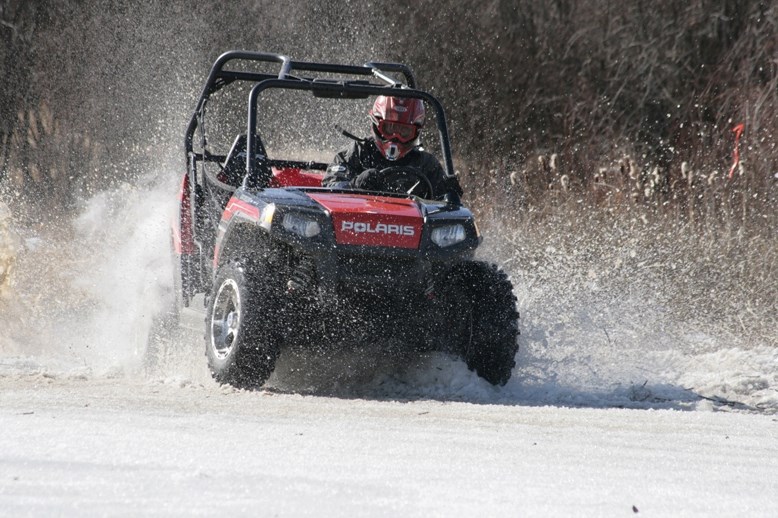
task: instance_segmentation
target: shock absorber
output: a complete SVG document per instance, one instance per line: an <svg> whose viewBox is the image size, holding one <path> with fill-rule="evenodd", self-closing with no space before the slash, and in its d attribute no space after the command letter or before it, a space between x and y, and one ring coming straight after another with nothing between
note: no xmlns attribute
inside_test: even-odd
<svg viewBox="0 0 778 518"><path fill-rule="evenodd" d="M290 279L287 283L287 291L291 293L293 292L306 291L312 286L316 274L314 260L309 256L303 255L298 258L298 262L291 272Z"/></svg>

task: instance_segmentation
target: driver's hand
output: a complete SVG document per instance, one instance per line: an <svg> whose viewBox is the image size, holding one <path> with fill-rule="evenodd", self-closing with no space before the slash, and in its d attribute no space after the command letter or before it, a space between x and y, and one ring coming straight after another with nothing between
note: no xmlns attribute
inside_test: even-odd
<svg viewBox="0 0 778 518"><path fill-rule="evenodd" d="M378 175L378 171L373 168L369 169L366 169L351 181L352 184L355 188L365 190L376 190L378 187L375 181Z"/></svg>

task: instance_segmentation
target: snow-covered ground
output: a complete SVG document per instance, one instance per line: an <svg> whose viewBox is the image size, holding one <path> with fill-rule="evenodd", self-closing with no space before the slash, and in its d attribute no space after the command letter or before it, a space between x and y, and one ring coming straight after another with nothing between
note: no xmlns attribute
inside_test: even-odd
<svg viewBox="0 0 778 518"><path fill-rule="evenodd" d="M12 282L0 300L0 516L165 515L364 515L470 516L476 514L591 516L776 516L778 505L778 355L773 342L743 341L736 332L679 318L660 293L633 288L619 292L598 259L582 264L582 280L558 268L554 283L542 272L504 261L516 284L522 316L522 338L513 378L505 387L494 388L467 370L462 363L441 355L374 361L370 351L305 354L298 351L284 354L265 391L246 392L218 386L209 378L198 334L184 336L152 369L142 363L146 334L168 281L167 224L176 185L139 184L104 193L84 203L79 219L43 236L20 229L3 253L16 255Z"/></svg>
<svg viewBox="0 0 778 518"><path fill-rule="evenodd" d="M0 398L0 516L216 516L476 516L631 516L774 516L778 503L778 423L775 417L727 412L580 408L452 402L434 399L352 398L237 391L206 385L117 378L61 377L40 374L3 376Z"/></svg>

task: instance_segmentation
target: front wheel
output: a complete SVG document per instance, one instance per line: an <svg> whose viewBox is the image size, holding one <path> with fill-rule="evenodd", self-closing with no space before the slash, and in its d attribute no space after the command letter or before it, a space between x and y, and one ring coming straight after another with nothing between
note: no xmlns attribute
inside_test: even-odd
<svg viewBox="0 0 778 518"><path fill-rule="evenodd" d="M216 276L206 315L206 354L211 372L216 381L242 388L259 388L274 370L279 350L280 336L278 332L277 313L273 308L279 299L256 269L247 264L231 262L221 267Z"/></svg>
<svg viewBox="0 0 778 518"><path fill-rule="evenodd" d="M450 343L455 351L466 363L468 368L493 385L505 385L511 376L518 347L518 313L511 283L505 273L492 264L474 261L461 264L454 268L448 277L443 294L443 298L448 310L447 321L451 327Z"/></svg>

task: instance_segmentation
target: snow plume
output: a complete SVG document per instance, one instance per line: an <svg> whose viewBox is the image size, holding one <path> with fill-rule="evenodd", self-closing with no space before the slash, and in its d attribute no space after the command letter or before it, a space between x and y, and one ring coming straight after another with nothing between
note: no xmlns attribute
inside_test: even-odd
<svg viewBox="0 0 778 518"><path fill-rule="evenodd" d="M48 224L37 234L34 229L25 229L27 246L21 250L14 282L13 303L2 315L7 324L1 347L18 356L26 369L61 372L83 372L100 375L135 371L140 364L153 315L159 311L163 292L171 286L172 280L169 247L170 223L175 204L175 175L161 173L153 180L149 178L133 184L127 183L83 201L81 209L74 220Z"/></svg>
<svg viewBox="0 0 778 518"><path fill-rule="evenodd" d="M497 261L512 277L521 313L520 347L512 379L503 387L492 387L455 358L442 354L381 356L360 348L329 353L306 350L285 351L267 389L344 397L407 399L431 398L493 404L692 409L726 409L778 413L777 350L768 320L745 331L733 327L730 320L744 317L717 313L727 296L733 309L739 301L757 301L744 282L741 292L731 280L732 269L711 270L713 276L706 278L704 264L724 261L705 250L725 250L725 243L699 243L694 235L686 241L673 229L653 233L625 224L588 224L574 229L557 220L535 225L516 225L508 232L488 229L482 257ZM1 302L0 376L38 372L50 376L104 376L139 372L153 316L160 311L172 281L169 246L169 224L175 210L177 174L170 173L120 185L83 201L75 219L41 226L43 230L23 229L11 233L6 219L6 241L20 246L2 248L16 265L10 288ZM209 385L199 332L187 340L151 379Z"/></svg>
<svg viewBox="0 0 778 518"><path fill-rule="evenodd" d="M81 215L74 221L74 228L88 254L85 258L81 274L73 280L73 285L93 301L93 309L86 317L86 326L90 331L91 341L96 344L98 356L120 365L134 365L142 356L152 317L161 310L160 305L164 299L163 290L171 288L172 280L169 245L170 225L175 198L173 189L136 188L125 184L120 189L99 195L89 201Z"/></svg>
<svg viewBox="0 0 778 518"><path fill-rule="evenodd" d="M19 246L18 238L13 228L11 218L11 214L6 205L0 202L0 300L9 296L12 280L12 275L16 259L17 250Z"/></svg>
<svg viewBox="0 0 778 518"><path fill-rule="evenodd" d="M722 407L778 413L778 383L774 315L775 302L763 296L765 288L757 260L745 265L740 258L746 253L756 256L762 248L769 250L769 238L754 237L749 243L752 250L743 250L736 236L695 231L680 225L610 217L592 212L573 218L562 215L539 222L513 225L509 233L493 229L485 246L512 276L522 314L522 337L514 377L501 397L533 403L664 408Z"/></svg>
<svg viewBox="0 0 778 518"><path fill-rule="evenodd" d="M505 229L488 220L481 258L497 262L511 276L521 313L519 347L512 379L503 387L492 387L458 360L443 354L381 356L371 350L340 351L336 354L308 352L282 356L268 385L274 389L348 397L383 398L431 398L493 404L722 410L778 413L778 351L769 314L754 320L748 329L732 324L746 318L739 312L765 306L740 268L731 268L728 237L692 233L684 228L652 228L642 221L630 222L589 213L576 220L563 215L533 222L516 223ZM761 247L761 241L754 239L751 246ZM725 316L720 308L730 308Z"/></svg>

